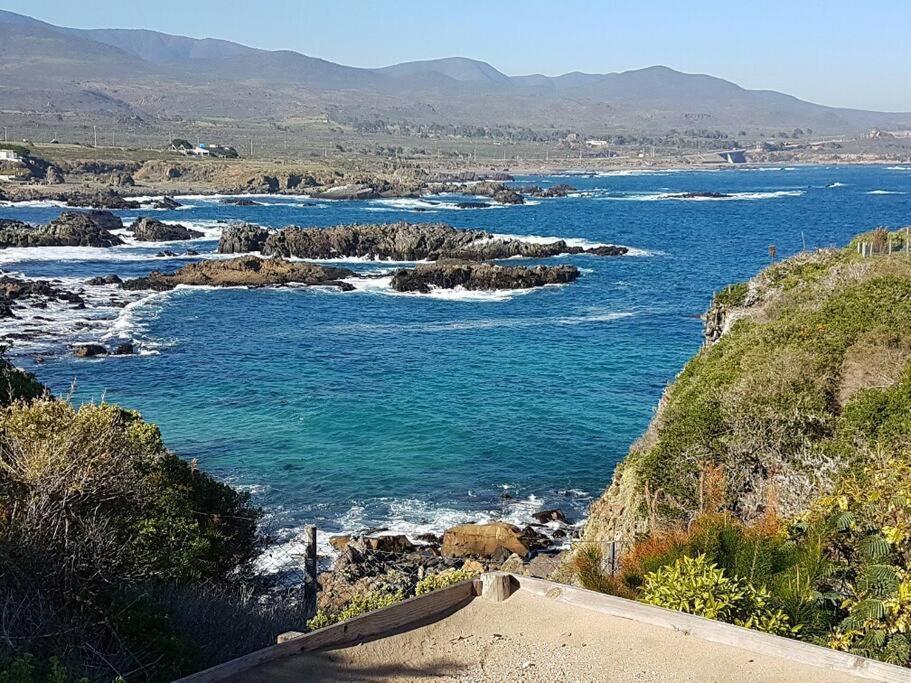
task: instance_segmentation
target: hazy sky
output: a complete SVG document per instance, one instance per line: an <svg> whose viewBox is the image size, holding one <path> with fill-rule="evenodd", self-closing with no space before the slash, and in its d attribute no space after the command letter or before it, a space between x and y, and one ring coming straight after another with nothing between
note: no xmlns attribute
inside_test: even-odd
<svg viewBox="0 0 911 683"><path fill-rule="evenodd" d="M748 87L780 90L822 104L874 109L911 111L911 0L627 0L524 0L512 3L493 0L352 0L311 2L303 0L0 0L1 8L23 13L53 23L76 27L146 28L196 37L219 37L266 49L290 49L353 66L380 66L403 61L459 55L487 61L509 75L540 73L554 75L570 71L609 72L662 64L684 71L714 74Z"/></svg>

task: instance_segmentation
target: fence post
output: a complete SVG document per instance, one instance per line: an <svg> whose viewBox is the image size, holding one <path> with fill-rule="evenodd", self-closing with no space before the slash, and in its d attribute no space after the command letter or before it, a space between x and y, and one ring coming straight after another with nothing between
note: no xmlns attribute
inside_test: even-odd
<svg viewBox="0 0 911 683"><path fill-rule="evenodd" d="M317 592L318 588L317 577L317 560L316 525L308 525L304 528L307 541L307 546L305 560L306 584L305 597L307 605L307 614L311 617L315 615L317 610Z"/></svg>

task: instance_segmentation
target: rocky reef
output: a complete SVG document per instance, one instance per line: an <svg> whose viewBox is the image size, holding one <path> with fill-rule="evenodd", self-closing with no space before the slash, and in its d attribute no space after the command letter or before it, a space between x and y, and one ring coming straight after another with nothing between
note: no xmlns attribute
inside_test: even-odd
<svg viewBox="0 0 911 683"><path fill-rule="evenodd" d="M440 261L429 264L420 264L412 269L400 269L393 275L392 286L396 291L429 293L434 287L448 289L459 287L470 290L492 290L525 289L554 284L564 284L572 282L578 278L580 272L576 267L568 265L548 266L505 266L487 263L448 261Z"/></svg>
<svg viewBox="0 0 911 683"><path fill-rule="evenodd" d="M271 231L246 225L226 227L219 244L219 253L261 251L264 255L311 259L354 258L409 261L436 260L445 258L480 261L517 257L532 258L544 258L564 254L589 253L602 256L623 255L629 250L625 247L608 245L589 248L571 246L561 239L546 243L525 241L520 239L499 237L484 231L457 229L445 224L417 224L401 222L392 224L338 226L327 228L304 228L293 226L277 231Z"/></svg>
<svg viewBox="0 0 911 683"><path fill-rule="evenodd" d="M65 212L45 226L32 226L20 221L10 220L0 220L0 248L13 247L58 247L62 246L107 247L123 244L122 240L109 231L123 227L121 220L107 211L91 211L87 212Z"/></svg>
<svg viewBox="0 0 911 683"><path fill-rule="evenodd" d="M190 240L203 237L204 233L191 229L179 224L167 224L152 218L145 217L136 220L129 229L132 231L134 238L138 241L158 242Z"/></svg>
<svg viewBox="0 0 911 683"><path fill-rule="evenodd" d="M213 260L190 264L170 273L155 271L145 277L124 281L121 286L129 290L145 290L168 291L180 285L235 286L259 287L292 284L336 286L346 291L354 288L341 280L356 275L353 271L343 268L330 267L317 264L292 262L279 259L263 259L252 255L226 260Z"/></svg>

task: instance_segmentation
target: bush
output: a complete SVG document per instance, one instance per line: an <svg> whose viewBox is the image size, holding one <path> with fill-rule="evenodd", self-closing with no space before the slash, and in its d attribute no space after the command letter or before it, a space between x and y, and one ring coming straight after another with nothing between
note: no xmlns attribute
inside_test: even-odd
<svg viewBox="0 0 911 683"><path fill-rule="evenodd" d="M14 403L0 417L0 533L5 544L29 555L48 558L47 569L62 586L79 585L80 589L155 579L192 581L225 580L252 561L259 549L256 527L260 512L249 504L249 496L220 483L164 449L158 428L142 421L138 415L109 405L86 405L76 408L64 401L41 399L28 404Z"/></svg>
<svg viewBox="0 0 911 683"><path fill-rule="evenodd" d="M406 599L405 593L401 591L390 593L383 593L376 590L356 595L349 600L342 609L335 611L320 609L314 617L307 622L308 629L315 630L371 612L391 606Z"/></svg>
<svg viewBox="0 0 911 683"><path fill-rule="evenodd" d="M781 635L792 634L797 630L788 623L788 618L782 611L771 608L771 596L765 588L755 588L752 584L728 577L723 570L708 562L704 554L696 557L683 556L672 564L646 575L641 595L643 602L663 607Z"/></svg>
<svg viewBox="0 0 911 683"><path fill-rule="evenodd" d="M415 595L420 595L438 590L466 581L473 579L481 573L481 570L464 569L455 569L451 568L439 573L426 576L417 583L415 587Z"/></svg>

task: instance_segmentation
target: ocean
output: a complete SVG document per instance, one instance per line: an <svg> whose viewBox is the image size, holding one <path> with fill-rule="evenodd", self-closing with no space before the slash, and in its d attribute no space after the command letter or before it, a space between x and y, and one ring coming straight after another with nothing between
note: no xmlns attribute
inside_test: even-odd
<svg viewBox="0 0 911 683"><path fill-rule="evenodd" d="M751 276L769 262L769 244L784 258L802 249L843 245L856 233L881 225L895 228L911 222L911 166L847 167L832 166L670 171L632 171L517 178L518 184L571 184L579 190L564 198L530 200L526 205L458 210L454 196L333 203L286 196L255 196L256 206L226 205L218 197L182 196L179 210L117 211L126 221L142 214L204 230L206 237L191 242L96 249L0 249L0 269L30 277L55 278L74 288L95 275L137 276L176 268L198 257L155 257L164 248L181 254L189 247L212 259L223 221L243 220L270 227L406 221L437 222L533 239L559 237L576 244L623 244L632 250L623 257L565 256L545 261L578 265L583 276L574 284L520 292L400 295L382 278L355 292L300 287L255 289L180 288L167 294L129 293L126 309L110 303L113 286L86 287L87 310L53 307L0 323L0 334L31 329L33 340L16 342L8 353L14 362L35 372L54 392L79 402L103 400L134 408L159 425L170 448L224 480L245 489L268 511L267 526L281 548L294 550L303 524L317 524L324 553L329 534L375 528L416 535L465 521L495 519L523 522L536 510L559 507L576 522L609 482L615 465L646 426L663 391L701 344L701 316L716 289ZM64 351L70 343L136 341L139 355L80 361ZM0 217L46 222L62 210L49 202L0 206ZM345 265L362 272L394 269L396 263L352 262ZM729 197L674 199L670 194L719 191Z"/></svg>

